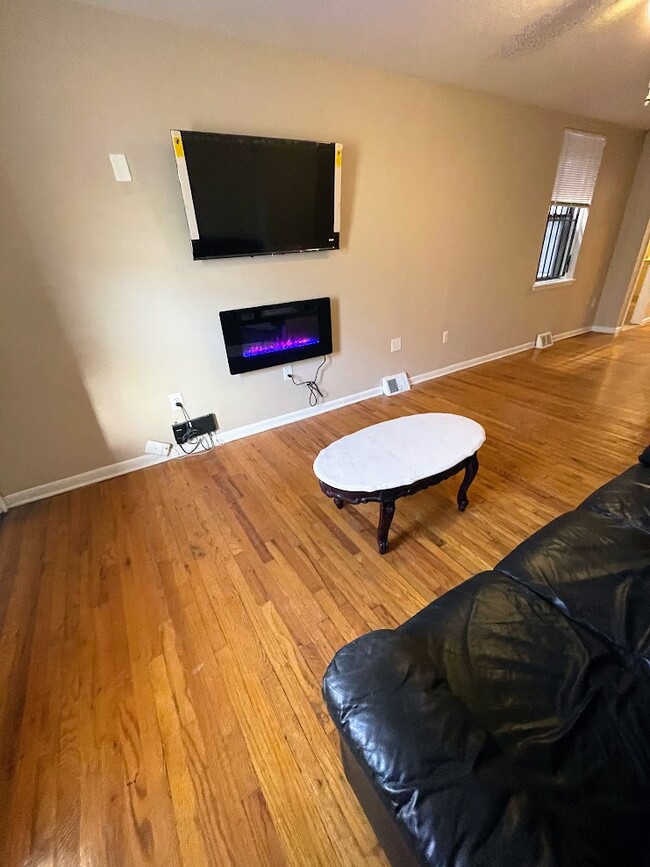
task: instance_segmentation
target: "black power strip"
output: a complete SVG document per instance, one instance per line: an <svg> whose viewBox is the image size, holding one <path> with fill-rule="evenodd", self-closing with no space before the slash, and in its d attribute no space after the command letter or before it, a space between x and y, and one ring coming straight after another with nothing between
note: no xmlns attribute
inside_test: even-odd
<svg viewBox="0 0 650 867"><path fill-rule="evenodd" d="M172 429L175 440L177 444L182 445L197 437L215 432L217 428L215 416L212 413L204 416L195 418L182 422L172 424Z"/></svg>

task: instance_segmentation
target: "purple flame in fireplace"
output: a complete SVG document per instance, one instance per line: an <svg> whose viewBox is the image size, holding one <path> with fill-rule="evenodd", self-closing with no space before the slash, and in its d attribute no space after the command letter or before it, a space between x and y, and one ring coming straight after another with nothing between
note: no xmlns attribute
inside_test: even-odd
<svg viewBox="0 0 650 867"><path fill-rule="evenodd" d="M248 345L243 351L243 356L248 357L266 354L293 349L309 345L317 344L320 340L316 337L306 337L295 337L283 339L270 340Z"/></svg>

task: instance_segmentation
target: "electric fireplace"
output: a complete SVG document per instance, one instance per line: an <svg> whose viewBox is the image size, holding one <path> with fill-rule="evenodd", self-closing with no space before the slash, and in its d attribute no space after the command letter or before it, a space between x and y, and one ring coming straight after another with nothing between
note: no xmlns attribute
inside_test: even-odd
<svg viewBox="0 0 650 867"><path fill-rule="evenodd" d="M332 350L330 298L320 298L308 300L221 312L220 317L231 375L237 374L329 354Z"/></svg>

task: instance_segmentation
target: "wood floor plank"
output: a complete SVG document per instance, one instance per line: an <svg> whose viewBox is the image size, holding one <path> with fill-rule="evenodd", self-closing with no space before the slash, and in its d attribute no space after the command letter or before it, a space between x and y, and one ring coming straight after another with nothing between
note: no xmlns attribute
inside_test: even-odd
<svg viewBox="0 0 650 867"><path fill-rule="evenodd" d="M370 629L391 628L475 572L489 568L522 540L632 463L650 436L650 327L611 336L589 334L425 383L398 397L380 397L213 450L13 510L0 521L0 864L4 867L105 865L164 867L312 867L380 867L387 863L342 774L335 729L323 705L320 680L335 650ZM456 509L457 478L398 502L387 556L376 553L376 505L336 508L321 493L311 470L315 454L337 437L385 419L426 411L455 412L475 417L488 432L466 513Z"/></svg>
<svg viewBox="0 0 650 867"><path fill-rule="evenodd" d="M204 838L199 828L198 806L196 792L187 761L180 722L166 668L164 656L160 655L150 662L149 668L153 685L161 735L164 747L164 759L168 782L175 814L175 826L183 864L209 864ZM228 863L227 857L222 863Z"/></svg>

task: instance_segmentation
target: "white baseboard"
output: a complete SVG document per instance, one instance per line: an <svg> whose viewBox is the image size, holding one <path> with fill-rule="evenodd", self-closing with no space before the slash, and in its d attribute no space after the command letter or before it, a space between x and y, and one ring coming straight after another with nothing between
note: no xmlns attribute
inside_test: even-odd
<svg viewBox="0 0 650 867"><path fill-rule="evenodd" d="M0 514L6 513L8 511L9 507L5 499L0 495Z"/></svg>
<svg viewBox="0 0 650 867"><path fill-rule="evenodd" d="M11 508L102 481L184 456L175 449L167 458L146 454L60 480L31 488L5 496L6 507ZM226 443L299 421L378 396L383 393L379 386L299 410L228 430L219 430L218 436L221 443ZM414 385L528 350L534 348L534 340L520 345L471 359L411 377L410 382ZM554 339L559 340L579 335L595 329L587 327L555 335ZM0 512L3 504L0 500Z"/></svg>
<svg viewBox="0 0 650 867"><path fill-rule="evenodd" d="M225 443L256 434L268 430L289 424L378 396L383 393L380 387L370 389L328 401L318 405L256 422L230 430L220 431L218 435L220 440Z"/></svg>
<svg viewBox="0 0 650 867"><path fill-rule="evenodd" d="M461 362L411 377L409 382L416 384L440 377L512 355L534 348L535 342L531 341L520 345ZM555 341L571 338L591 331L591 327L582 327L574 330L552 335Z"/></svg>
<svg viewBox="0 0 650 867"><path fill-rule="evenodd" d="M593 325L591 328L591 331L597 333L609 334L616 335L622 330L623 326L614 327Z"/></svg>
<svg viewBox="0 0 650 867"><path fill-rule="evenodd" d="M171 460L186 457L176 446L167 458L146 454L83 473L7 495L5 499L7 508L12 508L142 469ZM219 430L218 436L221 443L225 443L331 411L338 408L378 396L382 391L380 386L317 405L230 430ZM0 501L0 513L2 505Z"/></svg>
<svg viewBox="0 0 650 867"><path fill-rule="evenodd" d="M588 327L583 327L569 331L557 334L553 334L553 340L557 341L570 338L591 332L593 330L591 326L586 326Z"/></svg>
<svg viewBox="0 0 650 867"><path fill-rule="evenodd" d="M61 493L135 471L169 460L169 458L146 455L136 457L70 477L48 483L5 496L6 505L10 508L29 503Z"/></svg>
<svg viewBox="0 0 650 867"><path fill-rule="evenodd" d="M454 373L492 361L496 360L534 348L534 340L520 345L457 363L410 377L411 384L417 384Z"/></svg>

